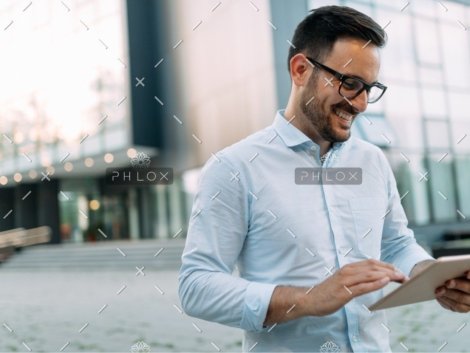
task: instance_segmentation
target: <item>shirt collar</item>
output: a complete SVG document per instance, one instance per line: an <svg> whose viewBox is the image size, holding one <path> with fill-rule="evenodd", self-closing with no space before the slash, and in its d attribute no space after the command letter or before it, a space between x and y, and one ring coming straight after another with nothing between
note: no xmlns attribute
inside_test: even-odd
<svg viewBox="0 0 470 353"><path fill-rule="evenodd" d="M277 133L288 147L294 147L308 142L312 143L311 139L298 129L289 122L284 116L284 110L279 110L276 114L274 121L273 126Z"/></svg>
<svg viewBox="0 0 470 353"><path fill-rule="evenodd" d="M288 147L293 147L305 144L309 146L313 146L320 147L301 131L289 122L284 116L284 110L279 110L276 114L273 124L274 129ZM335 142L333 145L331 150L335 152L339 150L345 145L347 141L343 142Z"/></svg>

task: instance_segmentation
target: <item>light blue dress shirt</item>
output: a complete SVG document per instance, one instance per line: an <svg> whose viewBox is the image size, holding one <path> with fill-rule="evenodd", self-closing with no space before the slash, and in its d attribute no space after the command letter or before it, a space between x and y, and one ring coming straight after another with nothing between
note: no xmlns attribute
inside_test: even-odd
<svg viewBox="0 0 470 353"><path fill-rule="evenodd" d="M323 167L362 167L362 185L296 185L295 180L295 169L301 167L320 167L319 146L286 120L279 111L272 125L217 153L205 165L200 176L199 190L195 198L179 278L179 294L183 308L188 315L244 329L243 351L382 351L390 351L388 330L384 311L371 312L366 308L384 295L379 291L357 297L336 313L322 317L306 317L265 328L263 326L271 296L276 285L311 287L322 282L335 271L347 264L370 258L392 263L407 275L416 263L431 258L416 242L413 233L408 227L392 171L380 148L353 137L346 142L334 144Z"/></svg>

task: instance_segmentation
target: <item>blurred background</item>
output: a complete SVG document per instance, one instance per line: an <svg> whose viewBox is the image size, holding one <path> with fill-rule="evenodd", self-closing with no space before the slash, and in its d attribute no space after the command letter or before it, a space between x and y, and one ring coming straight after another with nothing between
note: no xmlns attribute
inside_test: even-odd
<svg viewBox="0 0 470 353"><path fill-rule="evenodd" d="M126 264L131 269L146 256L153 258L159 249L166 249L167 269L177 270L200 168L213 153L270 124L277 110L285 107L290 89L286 57L294 28L310 9L325 5L348 5L368 14L384 27L388 35L388 44L382 51L381 81L389 87L385 96L355 121L353 133L383 149L393 168L406 214L419 242L435 256L470 253L470 120L468 109L470 94L470 1L300 0L126 0L51 0L33 1L1 0L0 5L0 78L0 247L1 259L7 260L0 268L31 271L43 265L47 268L97 266L96 259L82 257L100 244L102 252L96 254L112 268L121 260L119 252L109 255L109 249L133 252L136 259ZM170 185L130 185L114 189L105 182L105 169L130 166L132 159L148 156L152 166L174 168L174 182ZM45 242L49 244L17 251L25 246Z"/></svg>

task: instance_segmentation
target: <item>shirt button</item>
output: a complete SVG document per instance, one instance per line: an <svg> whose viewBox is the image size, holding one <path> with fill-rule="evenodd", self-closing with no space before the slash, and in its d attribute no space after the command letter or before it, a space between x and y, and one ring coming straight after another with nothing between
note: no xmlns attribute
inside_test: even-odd
<svg viewBox="0 0 470 353"><path fill-rule="evenodd" d="M352 336L352 341L355 342L359 341L358 340L358 337L355 335Z"/></svg>

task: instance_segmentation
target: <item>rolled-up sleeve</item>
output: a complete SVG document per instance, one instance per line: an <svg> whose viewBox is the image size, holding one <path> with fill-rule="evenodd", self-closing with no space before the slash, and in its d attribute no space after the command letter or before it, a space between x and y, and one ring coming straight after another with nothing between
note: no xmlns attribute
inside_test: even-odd
<svg viewBox="0 0 470 353"><path fill-rule="evenodd" d="M259 331L263 329L263 324L275 285L267 283L250 282L233 274L239 256L248 232L250 207L248 193L249 188L241 172L221 156L211 158L202 170L198 190L194 202L188 229L186 244L182 258L182 265L179 276L179 295L183 309L189 315L202 319L240 328L249 331Z"/></svg>
<svg viewBox="0 0 470 353"><path fill-rule="evenodd" d="M264 321L265 320L268 308L275 286L270 284L252 283L247 286L245 293L244 308L240 326L246 330L251 331L258 331L262 330Z"/></svg>
<svg viewBox="0 0 470 353"><path fill-rule="evenodd" d="M393 173L385 157L381 153L381 163L387 185L389 197L388 208L384 221L384 225L382 243L382 252L381 256L382 260L393 264L401 270L404 274L409 275L414 266L418 263L425 260L433 259L416 241L413 231L408 228L408 223L406 215L403 209Z"/></svg>

